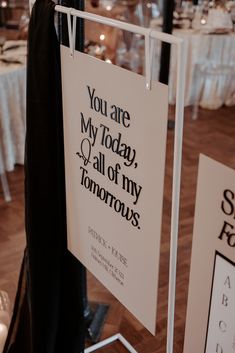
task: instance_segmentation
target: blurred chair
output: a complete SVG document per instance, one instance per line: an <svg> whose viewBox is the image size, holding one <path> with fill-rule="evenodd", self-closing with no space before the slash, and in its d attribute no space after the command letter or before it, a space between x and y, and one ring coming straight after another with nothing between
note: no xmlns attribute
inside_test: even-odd
<svg viewBox="0 0 235 353"><path fill-rule="evenodd" d="M214 110L219 108L225 103L230 85L232 81L232 78L234 69L234 65L225 65L212 62L208 62L210 63L197 64L195 71L196 98L193 106L192 119L197 119L198 115L198 110L199 106L203 108L208 109Z"/></svg>
<svg viewBox="0 0 235 353"><path fill-rule="evenodd" d="M0 176L3 192L4 198L6 202L10 202L11 201L11 197L8 183L4 167L3 158L2 154L1 143L0 144ZM0 299L1 301L1 296ZM1 306L0 309L1 311Z"/></svg>
<svg viewBox="0 0 235 353"><path fill-rule="evenodd" d="M0 289L0 353L2 353L7 336L8 330L10 323L11 316L10 312L11 310L10 306L10 302L8 294L4 291L1 291Z"/></svg>

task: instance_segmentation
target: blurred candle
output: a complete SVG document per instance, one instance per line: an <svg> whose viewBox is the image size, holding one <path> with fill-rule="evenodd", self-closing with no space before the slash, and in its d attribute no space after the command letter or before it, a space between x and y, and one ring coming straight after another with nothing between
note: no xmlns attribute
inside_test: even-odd
<svg viewBox="0 0 235 353"><path fill-rule="evenodd" d="M3 350L7 336L8 330L6 326L7 325L5 325L1 323L0 324L0 353L4 352L3 351Z"/></svg>

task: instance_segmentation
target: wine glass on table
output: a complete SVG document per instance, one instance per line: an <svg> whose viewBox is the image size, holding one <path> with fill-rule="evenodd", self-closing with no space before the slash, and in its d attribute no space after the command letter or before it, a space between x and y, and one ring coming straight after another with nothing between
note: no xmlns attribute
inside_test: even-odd
<svg viewBox="0 0 235 353"><path fill-rule="evenodd" d="M193 4L194 3L188 2L187 3L187 4L185 8L185 13L187 17L187 18L189 21L189 29L193 29L192 24L195 14L195 8Z"/></svg>
<svg viewBox="0 0 235 353"><path fill-rule="evenodd" d="M233 31L235 31L235 6L233 6L231 10L231 18L233 25Z"/></svg>
<svg viewBox="0 0 235 353"><path fill-rule="evenodd" d="M3 54L3 47L6 40L6 38L5 37L0 35L0 55Z"/></svg>

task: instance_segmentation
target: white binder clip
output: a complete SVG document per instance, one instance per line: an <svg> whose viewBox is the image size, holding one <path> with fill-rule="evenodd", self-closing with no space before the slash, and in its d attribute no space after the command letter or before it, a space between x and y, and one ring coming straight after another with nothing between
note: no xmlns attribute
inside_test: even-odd
<svg viewBox="0 0 235 353"><path fill-rule="evenodd" d="M69 41L70 53L70 57L72 57L73 59L74 53L74 43L75 41L73 37L74 37L72 29L71 20L71 16L72 8L69 8L67 12L67 19L68 31Z"/></svg>
<svg viewBox="0 0 235 353"><path fill-rule="evenodd" d="M73 15L73 23L72 30L73 46L73 54L74 56L74 52L76 44L76 32L77 20L77 16L75 15Z"/></svg>
<svg viewBox="0 0 235 353"><path fill-rule="evenodd" d="M150 39L151 29L147 29L145 35L145 66L146 84L146 88L149 90L151 90L151 63L152 49L150 54Z"/></svg>

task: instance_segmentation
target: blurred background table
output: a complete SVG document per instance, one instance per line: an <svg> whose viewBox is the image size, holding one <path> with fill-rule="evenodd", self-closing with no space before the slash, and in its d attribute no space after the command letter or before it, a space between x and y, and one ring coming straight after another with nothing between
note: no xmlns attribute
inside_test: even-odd
<svg viewBox="0 0 235 353"><path fill-rule="evenodd" d="M185 106L198 104L202 107L210 109L219 109L223 104L230 105L235 105L235 34L231 26L231 20L227 25L226 21L218 24L218 17L216 23L209 21L208 10L198 13L198 7L193 5L193 3L183 1L185 8L181 14L182 20L174 19L174 27L173 34L184 39L186 47L187 64L186 71ZM88 41L88 53L102 59L141 74L144 74L144 42L143 37L136 35L128 35L124 32L111 29L106 26L102 26L98 24L95 28L86 22L86 34ZM137 1L120 1L114 2L107 0L99 0L99 7L91 7L87 1L87 11L93 12L125 21L138 24L142 26L149 26L159 31L162 31L162 19L160 15L160 11L159 2L151 0L139 2ZM169 81L169 103L174 105L176 100L176 51L173 44L171 51L171 59ZM154 56L152 68L152 78L158 81L160 60L161 45L160 41L154 41ZM219 11L219 15L229 17L228 13ZM217 26L224 25L226 28L213 28L213 25ZM130 6L122 6L123 2L130 3ZM146 9L152 9L146 17ZM194 22L200 14L199 23ZM189 13L193 14L191 18L185 16L189 16ZM209 1L206 6L210 6ZM186 28L176 28L177 26Z"/></svg>
<svg viewBox="0 0 235 353"><path fill-rule="evenodd" d="M2 159L0 174L4 172L13 170L15 164L23 164L24 162L25 121L26 117L26 42L18 41L9 41L4 44L6 50L4 52L0 57L0 151Z"/></svg>
<svg viewBox="0 0 235 353"><path fill-rule="evenodd" d="M26 96L26 66L12 65L7 67L0 65L0 130L1 148L4 170L5 171L9 171L13 170L15 164L24 164L24 146L25 134Z"/></svg>
<svg viewBox="0 0 235 353"><path fill-rule="evenodd" d="M235 82L234 78L235 72L235 33L231 32L226 34L205 34L199 31L182 29L175 29L173 34L181 37L185 40L187 60L186 73L185 102L185 106L192 105L197 101L200 95L201 105L205 107L218 108L224 104L231 105L235 104ZM171 66L169 84L169 102L175 105L176 79L176 52L173 46L171 54ZM204 66L215 68L214 75L208 75L200 76L200 69ZM220 74L216 75L216 68L230 68L230 74ZM153 68L153 77L157 80L158 70L157 59ZM159 49L156 47L156 56L158 59L158 54Z"/></svg>

